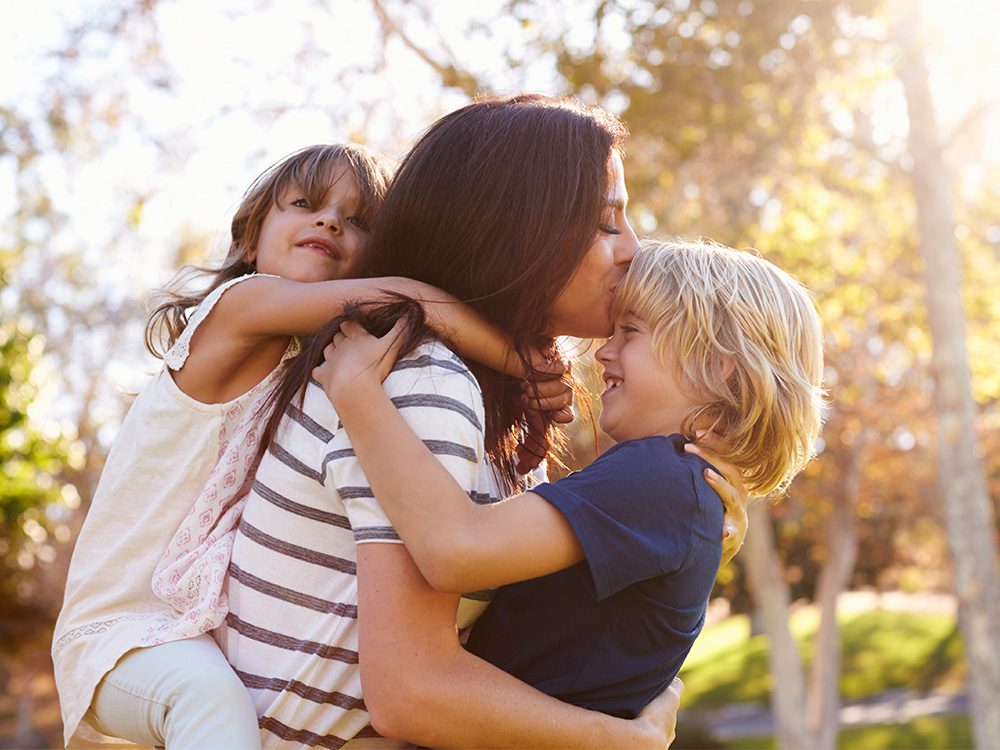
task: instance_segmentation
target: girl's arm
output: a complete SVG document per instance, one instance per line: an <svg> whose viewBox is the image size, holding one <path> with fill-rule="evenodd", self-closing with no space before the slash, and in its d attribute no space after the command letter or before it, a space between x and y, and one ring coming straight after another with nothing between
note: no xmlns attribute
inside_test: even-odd
<svg viewBox="0 0 1000 750"><path fill-rule="evenodd" d="M453 343L464 356L518 377L525 376L520 361L512 352L507 337L453 297L425 283L401 277L338 280L307 283L267 276L258 276L234 285L224 293L193 335L190 355L182 369L173 374L179 388L194 399L206 403L221 403L242 395L268 375L280 361L291 336L312 334L341 312L348 301L389 299L384 290L394 291L422 301L429 325Z"/></svg>
<svg viewBox="0 0 1000 750"><path fill-rule="evenodd" d="M672 740L681 687L679 681L653 702L633 722L572 706L542 693L466 651L459 643L455 629L456 596L434 591L422 577L403 545L374 543L358 545L359 646L363 692L373 727L382 735L432 747L620 748L666 748Z"/></svg>
<svg viewBox="0 0 1000 750"><path fill-rule="evenodd" d="M212 313L222 319L231 336L253 341L274 337L301 336L314 334L333 317L343 312L344 304L350 301L388 299L386 291L401 293L422 303L429 325L444 338L454 343L460 354L497 370L520 377L525 376L521 364L510 348L508 338L496 328L451 295L423 282L402 277L346 279L306 283L276 277L260 276L237 284L220 299Z"/></svg>
<svg viewBox="0 0 1000 750"><path fill-rule="evenodd" d="M359 324L345 323L327 350L325 361L313 374L324 387L351 438L352 445L377 499L405 542L425 579L437 590L458 593L499 586L561 570L584 559L582 549L565 516L541 496L527 492L490 505L471 504L467 494L414 433L380 386L396 358L391 348L396 333L395 329L381 339L370 336ZM736 492L720 477L706 476L717 491Z"/></svg>

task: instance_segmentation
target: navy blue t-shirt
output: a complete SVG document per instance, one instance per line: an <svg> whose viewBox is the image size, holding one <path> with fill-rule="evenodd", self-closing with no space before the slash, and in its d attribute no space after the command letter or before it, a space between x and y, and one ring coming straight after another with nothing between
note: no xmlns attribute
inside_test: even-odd
<svg viewBox="0 0 1000 750"><path fill-rule="evenodd" d="M467 649L544 692L568 703L631 719L675 677L702 627L707 603L720 563L724 505L702 476L709 463L683 450L684 440L679 434L625 441L609 449L589 466L558 481L532 488L564 514L583 548L585 561L553 574L501 587L472 630Z"/></svg>

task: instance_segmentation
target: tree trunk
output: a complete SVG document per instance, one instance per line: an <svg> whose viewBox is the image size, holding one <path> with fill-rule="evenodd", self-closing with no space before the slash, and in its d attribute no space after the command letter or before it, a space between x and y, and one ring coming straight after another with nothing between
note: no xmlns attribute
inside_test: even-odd
<svg viewBox="0 0 1000 750"><path fill-rule="evenodd" d="M747 534L742 557L746 567L748 584L765 631L769 639L769 662L771 673L771 700L778 747L787 750L796 750L809 747L813 744L804 722L804 706L805 684L801 659L796 643L790 631L788 619L790 600L789 588L784 578L782 566L775 552L774 538L769 508L766 504L756 504L749 509L751 533Z"/></svg>
<svg viewBox="0 0 1000 750"><path fill-rule="evenodd" d="M833 506L827 525L825 543L827 555L818 578L815 599L820 615L819 627L815 639L813 661L810 670L806 712L807 727L814 736L817 750L834 750L838 734L840 705L839 680L841 673L841 635L837 618L837 605L840 594L846 586L855 565L858 545L856 508L863 465L862 453L865 441L859 436L849 452L842 470L842 484Z"/></svg>
<svg viewBox="0 0 1000 750"><path fill-rule="evenodd" d="M979 748L1000 748L1000 629L1000 598L996 537L997 523L977 451L975 432L975 405L972 398L961 290L961 260L954 236L949 176L943 162L940 143L919 34L918 5L907 3L897 30L903 50L899 75L903 83L910 123L909 145L913 163L911 178L916 204L920 251L924 259L928 314L933 342L932 366L935 377L934 403L938 424L938 477L954 571L954 587L959 605L959 621L968 665L973 737Z"/></svg>

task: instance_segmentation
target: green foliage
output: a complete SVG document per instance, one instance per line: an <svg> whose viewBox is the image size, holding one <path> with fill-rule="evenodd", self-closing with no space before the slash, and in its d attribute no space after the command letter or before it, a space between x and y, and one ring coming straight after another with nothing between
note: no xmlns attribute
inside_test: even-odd
<svg viewBox="0 0 1000 750"><path fill-rule="evenodd" d="M58 508L64 505L64 496L74 497L71 489L64 490L60 477L66 467L69 448L67 441L59 432L48 434L39 429L32 418L32 405L39 392L38 374L45 341L24 317L0 317L0 463L5 468L0 477L0 603L5 615L0 621L0 643L7 649L16 648L19 636L33 632L51 614L43 601L35 597L39 583L38 568L54 559L53 537L68 535L68 530L58 522Z"/></svg>
<svg viewBox="0 0 1000 750"><path fill-rule="evenodd" d="M873 610L840 618L843 648L843 664L839 690L846 701L860 700L890 689L903 688L924 692L934 689L958 688L963 684L965 669L956 621L951 615ZM762 635L751 636L749 617L735 616L706 629L696 642L680 674L685 684L684 705L691 708L746 702L767 703L770 674L767 661L767 639ZM792 629L807 664L812 655L812 639L818 626L818 616L814 609L800 610L792 619Z"/></svg>

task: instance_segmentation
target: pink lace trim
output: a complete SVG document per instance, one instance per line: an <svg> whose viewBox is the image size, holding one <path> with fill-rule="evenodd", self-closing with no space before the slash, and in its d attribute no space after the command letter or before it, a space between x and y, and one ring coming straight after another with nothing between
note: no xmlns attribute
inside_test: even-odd
<svg viewBox="0 0 1000 750"><path fill-rule="evenodd" d="M270 413L265 408L284 368L280 365L268 377L231 406L223 416L219 434L219 457L194 505L179 526L154 571L151 581L153 593L172 608L176 617L160 617L144 635L141 645L148 646L195 636L218 627L228 614L228 600L223 590L236 532L255 472L262 433ZM282 363L299 352L300 344L294 338L282 359Z"/></svg>

